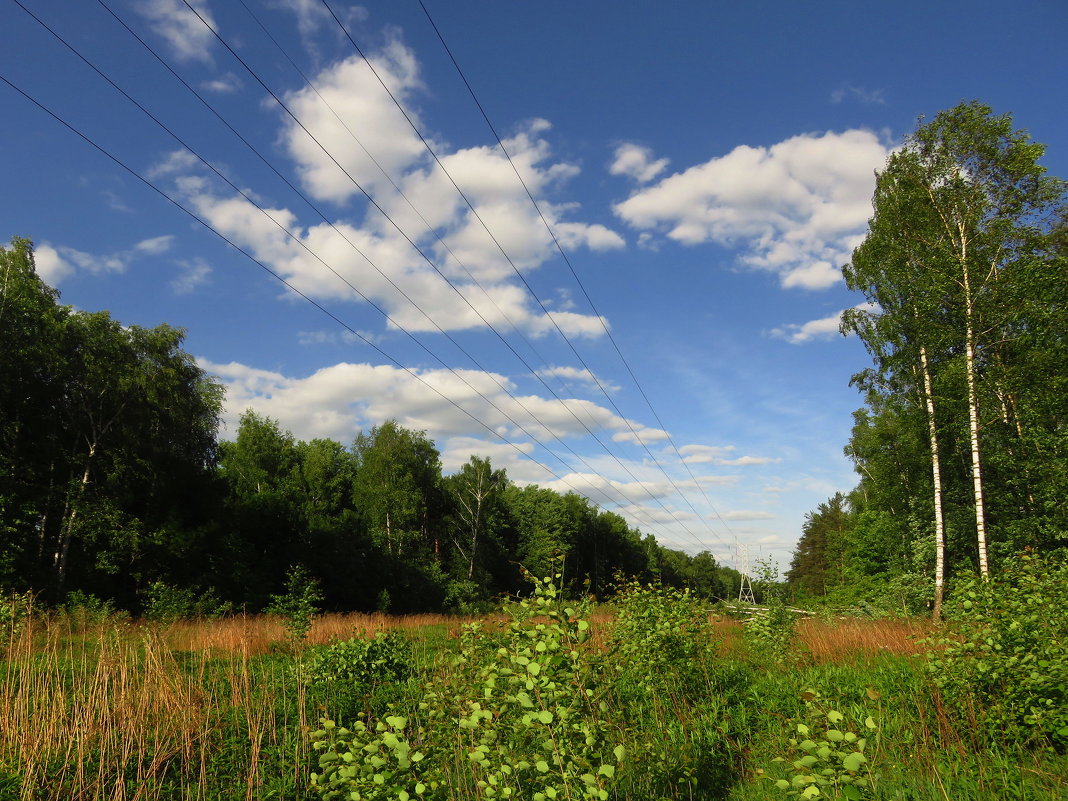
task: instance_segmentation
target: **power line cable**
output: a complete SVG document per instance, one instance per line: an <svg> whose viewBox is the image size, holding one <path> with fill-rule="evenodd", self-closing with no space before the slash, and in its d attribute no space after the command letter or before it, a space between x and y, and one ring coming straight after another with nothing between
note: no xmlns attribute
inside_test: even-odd
<svg viewBox="0 0 1068 801"><path fill-rule="evenodd" d="M512 329L527 345L548 370L549 366L547 361L529 339L522 332L471 272L460 258L453 252L443 237L436 232L434 228L375 157L364 145L348 124L334 108L311 79L301 68L244 0L239 0L250 16L309 87L370 160L398 194L418 217L430 234L435 237L442 247L508 323ZM500 332L438 267L431 262L431 265L482 322L486 327L490 329L524 366L564 407L576 422L586 430L624 470L628 470L605 443L601 441L589 426L578 417L563 398L545 381L542 373L534 368L517 352ZM555 437L593 473L598 473L588 462L554 434ZM574 392L564 380L559 380L566 391ZM634 499L624 498L628 503L640 506ZM630 477L639 483L644 483L631 473ZM448 337L447 333L436 327ZM592 422L596 423L586 411Z"/></svg>
<svg viewBox="0 0 1068 801"><path fill-rule="evenodd" d="M233 189L243 196L245 200L254 206L284 232L288 236L302 246L305 250L339 278L357 294L386 318L389 322L397 327L447 370L464 383L490 406L497 410L502 416L558 460L570 471L570 465L548 447L506 412L494 403L453 369L425 345L421 342L410 332L394 320L381 308L340 275L288 229L269 214L252 198L244 191L238 187L170 129L97 67L74 48L55 31L22 5L18 0L14 0L17 4L58 40L95 72L160 127ZM506 388L501 385L503 391L514 400L540 425L576 456L586 464L585 460L571 449L552 429L543 422L517 398L508 393ZM641 512L645 511L616 486L608 484L626 503L635 505ZM561 477L544 465L540 465L556 478L576 492L583 493L566 479ZM603 487L593 487L607 500L611 500ZM649 524L656 525L656 521L647 516ZM631 511L634 515L640 517L636 511ZM488 375L493 375L480 367ZM304 293L297 292L304 298ZM224 237L228 243L234 244ZM345 328L352 330L347 324ZM287 282L283 281L288 286L292 286ZM366 342L366 337L360 336ZM530 458L537 463L537 459ZM413 303L418 309L418 305ZM320 304L315 304L318 308ZM520 449L520 453L525 453Z"/></svg>
<svg viewBox="0 0 1068 801"><path fill-rule="evenodd" d="M364 196L370 203L432 268L447 281L449 281L440 271L434 263L406 232L401 228L375 199L344 167L334 156L308 129L289 107L262 79L219 33L188 0L182 0L186 6L201 22L204 26L261 86L286 113L342 172ZM656 461L655 457L644 443L640 440L631 423L622 413L604 388L600 381L580 356L574 346L566 336L550 313L539 298L538 298L510 258L497 241L487 227L486 229L513 269L523 282L549 320L565 340L609 401L613 408L653 460ZM440 166L440 161L425 139L415 126L406 112L382 81L381 77L377 77L379 81L393 100L420 137ZM688 535L701 545L705 544L678 518L673 510L669 509L660 498L654 498L661 507L684 529ZM598 441L631 477L639 485L645 483L638 479L630 469L602 443L595 433L587 427L586 429L594 439ZM373 65L369 62L331 9L330 11L366 63L374 71ZM679 487L658 462L656 462L675 490L689 503ZM535 376L536 373L506 341L506 344ZM566 410L574 416L574 412L570 408L563 400L556 396ZM477 213L465 195L461 192L462 196L477 218ZM492 330L504 341L499 332L491 326ZM689 504L695 513L700 517L700 513ZM479 217L481 224L486 227L484 221ZM552 389L545 385L555 395ZM454 180L452 185L456 186ZM458 192L460 187L456 187Z"/></svg>
<svg viewBox="0 0 1068 801"><path fill-rule="evenodd" d="M387 275L341 230L305 195L295 186L253 145L239 132L198 92L186 81L116 14L101 0L97 1L178 80L265 164L277 176L313 210L402 296L480 370L494 381L505 395L516 403L539 425L562 446L594 474L598 473L582 455L577 452L549 425L545 423L519 398L512 394L493 372L487 369L446 331L442 329L428 313ZM311 250L288 230L271 217L272 221L306 250L395 327L404 332L441 364L455 374L447 364L418 340L389 314ZM608 485L622 500L624 508L632 506L641 511L631 511L635 516L644 519L647 524L656 525L656 521L649 516L636 500L627 496L625 492L613 484ZM255 201L222 175L185 142L175 137L177 141L210 168L248 201L262 210ZM122 91L93 65L72 49L80 57L118 90ZM598 488L605 499L611 503L619 503L619 499L611 499L603 488ZM549 449L520 425L522 431L552 454ZM128 99L144 112L148 114L142 106L123 92ZM485 400L507 416L502 410L482 395ZM154 118L157 123L173 136L171 131ZM565 400L557 397L558 401L567 409ZM52 34L63 41L53 30L49 29ZM477 390L465 381L473 391ZM561 460L568 468L572 468Z"/></svg>
<svg viewBox="0 0 1068 801"><path fill-rule="evenodd" d="M670 475L638 433L584 359L571 340L561 328L489 228L473 204L454 179L404 107L385 82L347 28L334 11L327 0L320 0L338 26L401 112L434 160L437 165L448 178L456 190L466 203L475 219L480 223L524 285L578 360L586 370L620 418L624 420L635 440L658 467L668 481L698 518L705 519ZM515 165L503 142L483 111L484 116L507 159L518 177L555 245L563 256L572 273L618 353L623 360L622 354L604 319L596 309L555 234ZM730 533L736 537L733 532L711 502L700 483L694 475L681 455L659 417L653 409L654 415L663 431L667 434L680 460L686 468L695 484L702 493L719 520ZM624 359L624 363L647 403L649 402L633 371ZM709 530L725 548L726 544L716 533L710 525ZM479 103L465 77L465 83L471 91L476 103ZM195 11L188 0L183 0L190 9Z"/></svg>
<svg viewBox="0 0 1068 801"><path fill-rule="evenodd" d="M81 131L5 76L0 72L0 80L24 98L70 131L132 176L221 239L283 285L377 352L384 358L422 384L495 437L572 489L576 494L589 498L582 491L572 485L550 468L540 462L434 386L416 371L408 367L311 297L303 292L245 249L217 229L205 219L168 194L86 134Z"/></svg>
<svg viewBox="0 0 1068 801"><path fill-rule="evenodd" d="M444 38L423 0L418 0L425 15L478 109L509 163L561 255L594 314L602 323L605 318L601 315L577 273L569 257L556 236L537 202L516 166L503 141L478 98L472 86ZM631 366L608 327L604 326L605 333L660 428L668 434L668 439L675 453L702 494L710 509L736 541L737 536L720 514L689 466L655 409Z"/></svg>

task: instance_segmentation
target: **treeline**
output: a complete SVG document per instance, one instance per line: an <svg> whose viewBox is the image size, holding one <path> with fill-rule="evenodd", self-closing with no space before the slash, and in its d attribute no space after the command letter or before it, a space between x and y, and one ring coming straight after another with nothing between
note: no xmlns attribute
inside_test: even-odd
<svg viewBox="0 0 1068 801"><path fill-rule="evenodd" d="M963 573L990 575L1006 557L1030 549L1051 550L1068 545L1068 207L1065 182L1049 176L1038 162L1045 149L1003 116L978 103L964 103L919 126L878 175L870 230L844 270L847 283L870 302L844 314L843 333L858 333L872 357L872 366L855 375L852 382L865 393L846 452L856 465L860 483L848 496L836 495L808 516L787 578L798 595L872 601L913 611L930 607L937 618L947 581Z"/></svg>
<svg viewBox="0 0 1068 801"><path fill-rule="evenodd" d="M233 442L216 440L224 389L182 350L183 332L165 325L150 329L122 325L105 312L87 313L58 304L58 294L36 276L31 242L16 238L9 249L0 248L0 589L31 590L50 603L90 595L136 612L161 588L257 612L284 589L287 574L298 565L319 581L326 607L339 610L469 610L524 587L522 567L543 574L562 555L566 582L573 592L604 595L618 574L690 588L706 597L736 595L739 576L704 553L693 556L663 547L613 513L600 510L581 497L534 486L517 486L487 460L474 455L455 475L442 475L439 451L425 435L389 421L357 436L350 446L326 439L299 441L271 420L246 411Z"/></svg>

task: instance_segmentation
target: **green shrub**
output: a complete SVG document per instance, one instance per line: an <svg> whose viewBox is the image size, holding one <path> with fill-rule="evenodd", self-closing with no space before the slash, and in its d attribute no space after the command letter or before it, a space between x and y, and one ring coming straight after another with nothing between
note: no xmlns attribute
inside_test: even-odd
<svg viewBox="0 0 1068 801"><path fill-rule="evenodd" d="M286 590L284 594L271 596L271 600L265 611L280 617L284 620L290 640L294 643L300 644L305 641L313 620L319 611L319 604L324 600L318 582L303 566L294 566L288 572L286 582Z"/></svg>
<svg viewBox="0 0 1068 801"><path fill-rule="evenodd" d="M65 602L60 608L74 622L82 625L103 623L109 620L117 622L128 619L129 615L124 611L117 610L114 603L111 599L102 599L95 595L78 590L74 590L67 594Z"/></svg>
<svg viewBox="0 0 1068 801"><path fill-rule="evenodd" d="M685 590L636 582L625 585L615 599L617 614L608 645L612 663L619 672L621 683L635 687L642 694L677 688L686 693L696 693L707 689L707 670L714 652L716 641L708 621L707 604Z"/></svg>
<svg viewBox="0 0 1068 801"><path fill-rule="evenodd" d="M813 691L807 691L804 695L807 710L804 720L795 724L797 736L788 739L789 757L778 757L773 761L786 764L788 778L773 779L775 786L789 797L807 799L830 798L842 798L853 801L869 798L875 784L865 752L868 737L877 730L877 725L871 716L865 717L859 733L846 724L845 715L834 709L825 709Z"/></svg>
<svg viewBox="0 0 1068 801"><path fill-rule="evenodd" d="M782 666L794 660L796 655L797 641L795 630L798 614L788 607L782 594L777 588L764 592L764 609L757 608L745 624L745 638L751 650L757 658L776 666Z"/></svg>
<svg viewBox="0 0 1068 801"><path fill-rule="evenodd" d="M928 641L928 671L951 711L964 726L978 725L989 736L998 741L1044 741L1065 749L1068 744L1068 560L1024 554L1008 562L999 574L986 581L974 577L960 581L945 610L951 625L945 635Z"/></svg>
<svg viewBox="0 0 1068 801"><path fill-rule="evenodd" d="M413 657L411 643L397 632L376 633L373 638L355 638L336 642L313 652L308 663L308 676L313 683L338 685L343 684L359 692L368 693L379 683L403 681L411 674Z"/></svg>
<svg viewBox="0 0 1068 801"><path fill-rule="evenodd" d="M304 674L312 688L323 695L326 708L341 720L354 720L358 712L371 709L371 696L381 695L380 689L406 681L412 673L414 656L411 642L396 632L377 634L372 638L353 638L313 649L304 666ZM375 705L381 706L382 698L374 698Z"/></svg>
<svg viewBox="0 0 1068 801"><path fill-rule="evenodd" d="M201 591L169 585L161 581L154 581L143 591L143 618L160 623L169 623L183 619L216 618L229 611L229 605L220 601L211 588L206 591Z"/></svg>
<svg viewBox="0 0 1068 801"><path fill-rule="evenodd" d="M745 623L745 638L754 656L778 668L794 660L796 653L795 629L797 614L787 605L785 587L779 580L778 570L770 560L758 561L754 574L754 588L762 602L764 608L755 608L752 615Z"/></svg>
<svg viewBox="0 0 1068 801"><path fill-rule="evenodd" d="M312 783L324 799L400 799L458 797L549 799L607 799L623 754L604 718L609 709L594 697L605 666L584 646L590 629L582 607L564 604L551 580L536 580L534 597L519 604L513 619L501 635L487 634L478 623L465 628L461 649L449 669L431 679L421 701L408 715L391 714L376 721L362 720L350 728L340 728L328 720L312 737L316 749L322 752Z"/></svg>

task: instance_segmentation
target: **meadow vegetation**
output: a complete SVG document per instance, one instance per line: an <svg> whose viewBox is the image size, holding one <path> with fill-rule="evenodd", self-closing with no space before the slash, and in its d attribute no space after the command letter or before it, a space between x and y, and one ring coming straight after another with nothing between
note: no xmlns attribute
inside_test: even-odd
<svg viewBox="0 0 1068 801"><path fill-rule="evenodd" d="M679 589L623 582L611 602L595 607L561 593L557 579L533 580L533 593L479 620L437 616L327 615L315 617L302 640L294 640L284 618L271 616L139 621L105 609L32 610L24 596L6 602L0 688L0 799L533 799L722 799L831 798L858 799L1058 799L1068 797L1067 643L1064 562L1027 555L989 583L962 584L949 600L944 628L918 618L778 617L760 626L746 625Z"/></svg>

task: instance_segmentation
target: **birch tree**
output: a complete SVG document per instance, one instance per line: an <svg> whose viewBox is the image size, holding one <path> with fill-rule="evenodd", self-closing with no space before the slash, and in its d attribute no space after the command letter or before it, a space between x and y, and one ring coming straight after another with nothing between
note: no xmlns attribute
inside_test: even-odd
<svg viewBox="0 0 1068 801"><path fill-rule="evenodd" d="M984 424L991 415L1005 416L1013 400L997 382L998 370L987 369L1022 313L1012 288L1042 265L1044 236L1063 200L1064 183L1047 176L1038 161L1044 150L1023 131L1015 130L1009 115L995 115L989 107L973 102L961 104L920 125L879 174L869 235L845 270L847 282L874 302L876 311L847 313L843 328L858 332L876 359L875 377L891 384L891 391L911 391L921 398L927 412L935 496L936 539L942 543L937 409L934 387L948 367L960 361L964 377L963 398L949 398L967 409L967 447L979 569L984 577L990 572L986 486L984 480ZM944 576L940 555L936 582Z"/></svg>
<svg viewBox="0 0 1068 801"><path fill-rule="evenodd" d="M495 504L507 483L505 470L493 470L489 459L473 455L447 483L454 502L454 514L459 525L454 545L466 565L466 579L473 579L480 549L485 538Z"/></svg>

